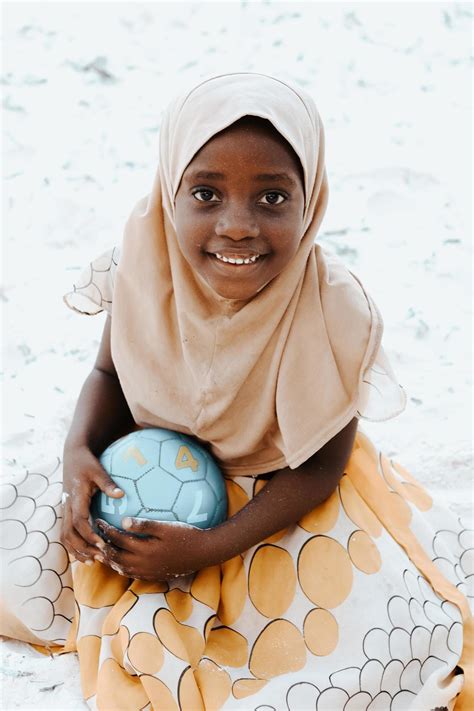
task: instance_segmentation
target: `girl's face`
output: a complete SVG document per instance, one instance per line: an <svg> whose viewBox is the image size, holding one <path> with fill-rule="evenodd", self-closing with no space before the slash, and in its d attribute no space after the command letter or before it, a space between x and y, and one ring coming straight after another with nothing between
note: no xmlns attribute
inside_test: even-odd
<svg viewBox="0 0 474 711"><path fill-rule="evenodd" d="M281 135L265 120L245 117L211 138L197 153L184 171L175 201L177 238L183 256L216 293L227 299L249 299L282 271L296 253L303 231L304 191L301 165L293 150Z"/></svg>

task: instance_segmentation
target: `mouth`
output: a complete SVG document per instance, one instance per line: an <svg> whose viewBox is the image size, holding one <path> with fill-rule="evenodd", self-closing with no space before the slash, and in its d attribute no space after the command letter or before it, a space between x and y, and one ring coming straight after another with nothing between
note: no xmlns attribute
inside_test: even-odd
<svg viewBox="0 0 474 711"><path fill-rule="evenodd" d="M220 253L208 253L208 255L213 262L233 270L236 268L249 270L248 269L255 265L265 257L265 255L259 254L232 254L224 255Z"/></svg>

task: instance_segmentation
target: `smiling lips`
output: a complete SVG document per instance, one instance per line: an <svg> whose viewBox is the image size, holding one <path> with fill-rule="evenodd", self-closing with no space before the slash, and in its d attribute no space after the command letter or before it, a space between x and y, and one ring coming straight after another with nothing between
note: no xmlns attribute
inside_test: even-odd
<svg viewBox="0 0 474 711"><path fill-rule="evenodd" d="M218 261L235 265L250 265L254 264L259 259L261 255L257 254L251 255L245 257L236 255L232 256L225 256L219 253L215 253L214 255Z"/></svg>

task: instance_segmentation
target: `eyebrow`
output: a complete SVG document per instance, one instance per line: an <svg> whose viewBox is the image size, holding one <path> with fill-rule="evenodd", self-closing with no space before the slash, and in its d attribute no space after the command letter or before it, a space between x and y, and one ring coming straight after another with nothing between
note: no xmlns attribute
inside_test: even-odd
<svg viewBox="0 0 474 711"><path fill-rule="evenodd" d="M254 180L260 182L278 182L285 181L293 186L297 185L296 181L286 173L262 173L253 177ZM226 175L222 173L205 171L197 171L189 175L188 178L192 180L201 178L202 179L215 180L225 179Z"/></svg>

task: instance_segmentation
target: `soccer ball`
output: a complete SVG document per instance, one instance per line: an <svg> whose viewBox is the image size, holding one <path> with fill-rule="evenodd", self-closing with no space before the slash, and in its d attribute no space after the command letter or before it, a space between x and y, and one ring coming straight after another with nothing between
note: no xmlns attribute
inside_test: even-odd
<svg viewBox="0 0 474 711"><path fill-rule="evenodd" d="M117 485L126 493L119 499L109 497L103 492L97 492L91 500L91 519L101 518L121 529L121 520L126 516L145 518L160 521L183 522L202 528L210 528L224 521L227 514L227 499L225 483L222 474L210 454L192 438L180 433L159 428L148 428L131 433L111 444L99 458L102 465Z"/></svg>

